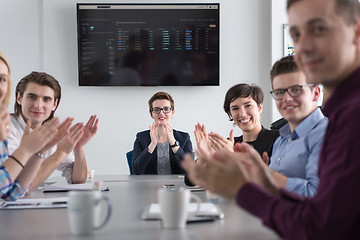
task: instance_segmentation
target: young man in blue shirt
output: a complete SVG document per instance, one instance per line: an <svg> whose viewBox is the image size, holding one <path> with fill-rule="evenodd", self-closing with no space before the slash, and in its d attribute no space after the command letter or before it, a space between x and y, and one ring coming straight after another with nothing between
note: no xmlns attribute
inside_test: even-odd
<svg viewBox="0 0 360 240"><path fill-rule="evenodd" d="M310 82L323 85L327 95L324 111L329 120L322 147L319 160L319 185L316 195L310 199L296 195L276 186L263 166L262 160L255 150L245 144L239 144L235 146L236 152L223 151L212 157L205 152L201 154L203 164L194 164L189 156L184 159L183 166L188 172L190 179L195 183L225 197L236 199L238 205L261 219L265 225L277 232L283 239L360 239L360 194L358 190L360 186L360 123L360 4L358 0L287 0L287 9L289 16L290 33L294 41L296 62L303 71Z"/></svg>
<svg viewBox="0 0 360 240"><path fill-rule="evenodd" d="M288 56L276 62L273 67L270 76L271 76L272 88L271 95L275 100L277 108L280 114L289 122L279 129L280 136L274 143L269 169L276 182L279 185L291 191L307 197L314 197L319 183L318 176L318 160L322 144L328 121L316 104L320 95L320 89L318 85L314 84L308 84L304 74L297 66L292 56Z"/></svg>

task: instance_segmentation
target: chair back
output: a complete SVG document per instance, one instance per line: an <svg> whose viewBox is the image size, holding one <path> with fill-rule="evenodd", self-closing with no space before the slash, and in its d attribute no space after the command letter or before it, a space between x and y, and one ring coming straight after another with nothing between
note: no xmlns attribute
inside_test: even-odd
<svg viewBox="0 0 360 240"><path fill-rule="evenodd" d="M280 119L274 122L270 125L270 129L273 130L278 130L287 123L287 120L283 119L285 118L280 118Z"/></svg>
<svg viewBox="0 0 360 240"><path fill-rule="evenodd" d="M132 166L131 168L132 162L132 158L133 152L132 150L128 152L127 151L126 155L129 168L130 174L131 175L133 175Z"/></svg>

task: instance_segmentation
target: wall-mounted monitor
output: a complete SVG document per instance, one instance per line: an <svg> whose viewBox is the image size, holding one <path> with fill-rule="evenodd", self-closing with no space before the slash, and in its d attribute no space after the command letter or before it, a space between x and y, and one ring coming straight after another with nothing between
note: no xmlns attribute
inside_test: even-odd
<svg viewBox="0 0 360 240"><path fill-rule="evenodd" d="M79 84L81 86L205 86L219 86L219 16L220 8L219 3L198 4L99 4L77 3L78 62Z"/></svg>

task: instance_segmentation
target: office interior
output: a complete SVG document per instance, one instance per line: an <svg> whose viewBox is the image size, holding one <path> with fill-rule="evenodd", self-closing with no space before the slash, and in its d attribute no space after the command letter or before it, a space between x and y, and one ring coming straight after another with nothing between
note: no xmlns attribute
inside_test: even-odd
<svg viewBox="0 0 360 240"><path fill-rule="evenodd" d="M0 50L6 54L11 65L12 77L12 101L9 107L9 113L13 112L15 86L20 79L32 71L45 71L58 79L62 87L62 99L55 115L62 119L70 116L75 118L74 122L86 122L92 113L99 117L98 133L85 147L88 169L95 169L95 174L130 174L126 159L126 152L132 149L136 133L149 128L152 122L148 109L147 101L155 92L162 91L170 93L175 100L175 115L172 121L173 128L188 132L195 148L194 126L198 122L206 125L207 129L227 136L233 126L223 109L223 101L227 90L232 86L239 83L254 83L261 86L265 94L262 122L265 127L269 127L272 122L281 118L269 93L271 88L269 72L273 63L283 56L283 24L287 23L286 1L276 0L227 0L209 1L196 0L197 3L220 3L220 86L110 87L78 87L77 28L76 3L111 3L115 1L45 0L1 0L0 5L1 13L0 17L1 27ZM180 1L160 1L136 0L131 3L176 3ZM235 136L241 135L241 131L236 127ZM128 3L129 1L117 0L116 3ZM194 1L181 1L183 3L196 3ZM55 172L52 176L59 175Z"/></svg>

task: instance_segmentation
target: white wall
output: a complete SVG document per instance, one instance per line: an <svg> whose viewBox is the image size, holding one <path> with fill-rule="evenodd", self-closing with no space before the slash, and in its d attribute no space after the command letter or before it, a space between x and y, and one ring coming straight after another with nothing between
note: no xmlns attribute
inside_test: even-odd
<svg viewBox="0 0 360 240"><path fill-rule="evenodd" d="M271 43L272 41L271 47L272 51L271 56L271 63L274 64L275 62L283 57L283 24L284 24L288 23L288 19L286 9L286 1L284 0L273 0L271 4L271 10L272 8L271 21L272 21L271 26L272 27L271 32ZM276 120L282 117L278 111L275 104L275 101L272 101L272 119Z"/></svg>
<svg viewBox="0 0 360 240"><path fill-rule="evenodd" d="M46 71L58 79L62 87L62 99L56 115L63 119L68 116L74 116L76 121L87 121L90 114L97 114L100 120L98 134L85 148L89 169L96 169L96 174L128 174L128 168L125 153L131 149L137 132L148 128L151 123L151 119L148 112L147 101L156 91L167 91L174 97L176 113L172 122L174 128L189 132L193 143L195 143L193 132L195 123L200 122L206 124L207 128L227 136L232 126L222 108L225 92L232 86L242 82L259 84L265 92L264 111L262 115L262 124L268 128L273 119L272 100L269 94L270 89L269 72L272 63L271 40L271 21L272 2L267 0L233 0L205 1L199 0L195 2L220 2L221 16L220 22L221 26L221 65L220 70L221 86L217 87L78 87L77 72L76 2L94 2L96 1L57 0L1 0L0 4L1 16L0 14L1 29L0 48L8 57L12 67L13 87L24 76L33 70ZM130 1L146 3L151 1ZM155 1L159 3L176 1ZM115 2L98 0L97 2ZM236 134L240 136L241 132L237 130ZM129 1L117 0L121 3ZM9 111L13 109L11 104Z"/></svg>

